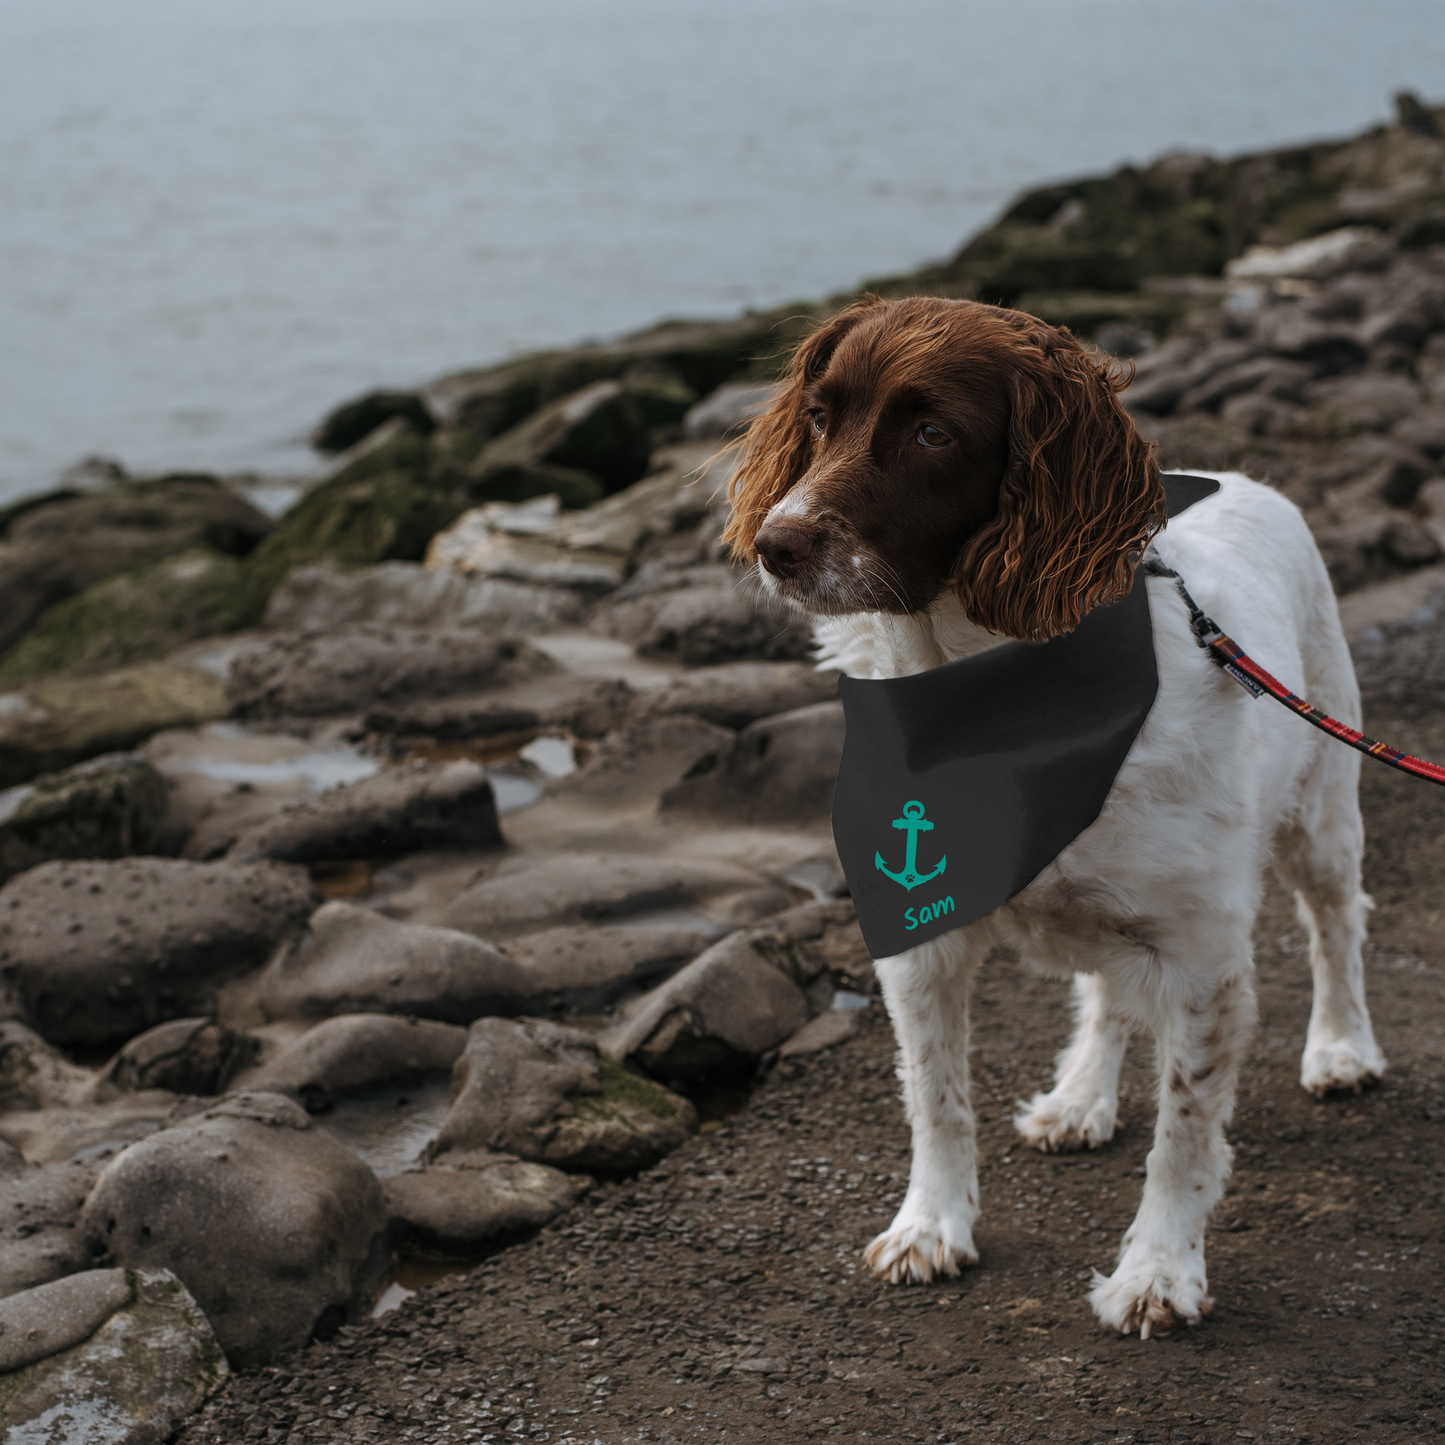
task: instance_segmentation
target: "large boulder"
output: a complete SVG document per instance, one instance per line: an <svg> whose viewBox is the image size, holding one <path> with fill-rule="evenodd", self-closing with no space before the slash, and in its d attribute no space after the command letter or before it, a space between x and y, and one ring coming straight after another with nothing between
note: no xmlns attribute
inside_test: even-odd
<svg viewBox="0 0 1445 1445"><path fill-rule="evenodd" d="M689 714L730 729L740 729L758 720L837 698L838 674L800 662L740 662L688 670L662 688L642 695L632 709L634 718Z"/></svg>
<svg viewBox="0 0 1445 1445"><path fill-rule="evenodd" d="M737 865L715 861L619 855L556 854L541 861L511 859L457 896L445 913L448 924L483 938L503 939L553 926L589 922L624 922L640 915L671 910L738 912L744 917L756 906L787 907L788 891Z"/></svg>
<svg viewBox="0 0 1445 1445"><path fill-rule="evenodd" d="M96 1085L96 1098L103 1100L119 1094L161 1089L180 1094L206 1096L223 1093L231 1079L255 1059L258 1041L210 1017L175 1019L158 1025L128 1041L103 1069Z"/></svg>
<svg viewBox="0 0 1445 1445"><path fill-rule="evenodd" d="M393 1236L400 1241L450 1253L473 1254L482 1248L541 1227L574 1202L587 1182L546 1165L493 1154L447 1154L446 1162L390 1175L382 1181Z"/></svg>
<svg viewBox="0 0 1445 1445"><path fill-rule="evenodd" d="M62 491L16 504L0 512L0 652L19 642L45 610L110 575L158 561L199 545L233 556L245 556L276 527L273 521L212 476L177 475L146 481L127 482L86 493Z"/></svg>
<svg viewBox="0 0 1445 1445"><path fill-rule="evenodd" d="M203 1311L174 1274L164 1270L100 1270L43 1286L0 1303L0 1343L0 1371L0 1407L9 1441L62 1441L69 1445L162 1445L229 1375L227 1360Z"/></svg>
<svg viewBox="0 0 1445 1445"><path fill-rule="evenodd" d="M529 585L485 577L467 577L456 571L431 569L415 562L393 561L349 571L327 565L296 568L270 597L265 614L265 626L279 632L322 633L363 623L410 628L476 629L484 635L518 635L564 627L578 620L582 605L579 594L566 588Z"/></svg>
<svg viewBox="0 0 1445 1445"><path fill-rule="evenodd" d="M317 1018L356 1013L387 1013L408 1015L465 1025L485 1013L516 1013L528 999L531 982L527 970L469 932L396 922L368 909L333 901L314 912L304 933L276 957L261 978L261 1005L269 1018Z"/></svg>
<svg viewBox="0 0 1445 1445"><path fill-rule="evenodd" d="M504 685L556 669L553 659L523 641L492 638L461 630L433 631L363 625L317 634L280 634L256 640L233 656L227 691L232 710L244 719L350 713L382 700L446 695L476 688Z"/></svg>
<svg viewBox="0 0 1445 1445"><path fill-rule="evenodd" d="M167 811L165 782L149 763L132 753L99 757L59 773L38 777L21 795L11 794L12 809L0 819L0 882L42 862L62 858L112 859L148 850Z"/></svg>
<svg viewBox="0 0 1445 1445"><path fill-rule="evenodd" d="M106 1160L98 1155L40 1166L26 1163L9 1145L0 1140L0 1299L90 1267L92 1261L78 1224L81 1209Z"/></svg>
<svg viewBox="0 0 1445 1445"><path fill-rule="evenodd" d="M653 1083L630 1074L611 1059L601 1057L593 1035L536 1019L512 1021L488 1018L475 1022L453 1074L452 1105L432 1148L433 1159L444 1162L451 1152L502 1151L567 1170L595 1173L623 1173L646 1167L680 1144L697 1125L691 1104Z"/></svg>
<svg viewBox="0 0 1445 1445"><path fill-rule="evenodd" d="M300 863L377 857L444 848L486 849L502 846L492 786L479 764L461 761L448 764L408 763L286 806L276 815L240 832L227 856L242 862L270 859Z"/></svg>
<svg viewBox="0 0 1445 1445"><path fill-rule="evenodd" d="M383 1262L378 1244L387 1214L376 1177L350 1151L313 1126L302 1108L277 1093L238 1093L133 1145L108 1164L83 1207L81 1229L98 1260L136 1269L170 1268L201 1305L232 1365L250 1369L303 1345L316 1329L340 1323L374 1283Z"/></svg>
<svg viewBox="0 0 1445 1445"><path fill-rule="evenodd" d="M54 677L26 686L24 691L0 695L0 788L16 785L98 755L133 749L161 730L173 728L193 728L226 716L225 686L219 677L203 669L167 663L148 663L95 677Z"/></svg>
<svg viewBox="0 0 1445 1445"><path fill-rule="evenodd" d="M673 658L692 667L739 660L804 660L810 655L813 644L811 624L777 603L750 595L744 575L720 563L666 572L627 586L600 604L591 625L598 632L630 643L641 655Z"/></svg>
<svg viewBox="0 0 1445 1445"><path fill-rule="evenodd" d="M218 987L228 979L264 963L279 942L300 926L318 902L303 870L278 863L206 864L146 857L115 862L51 862L10 880L0 891L0 982L13 996L23 1017L48 1040L63 1044L100 1044L128 1037L165 1020L210 1012Z"/></svg>
<svg viewBox="0 0 1445 1445"><path fill-rule="evenodd" d="M249 1085L253 1089L275 1088L296 1097L310 1113L325 1111L340 1097L386 1086L419 1082L429 1073L449 1073L466 1045L467 1031L460 1026L410 1017L406 1018L370 1013L333 1017L318 1024L270 1058Z"/></svg>
<svg viewBox="0 0 1445 1445"><path fill-rule="evenodd" d="M161 562L100 580L78 594L50 607L0 665L0 680L21 681L58 672L96 673L165 656L191 640L234 632L253 625L260 617L260 601L248 583L244 561L210 548L193 548Z"/></svg>
<svg viewBox="0 0 1445 1445"><path fill-rule="evenodd" d="M818 703L756 722L744 729L729 748L699 759L686 777L663 793L661 806L667 813L724 819L733 823L807 826L828 819L846 730L840 701Z"/></svg>
<svg viewBox="0 0 1445 1445"><path fill-rule="evenodd" d="M581 738L600 739L623 723L638 696L623 679L591 678L561 672L493 692L411 702L403 700L371 709L364 717L367 731L399 737L423 737L439 742L456 742L559 729Z"/></svg>
<svg viewBox="0 0 1445 1445"><path fill-rule="evenodd" d="M657 1077L673 1083L695 1083L705 1078L751 1071L760 1059L797 1032L819 1008L825 1008L839 983L854 991L872 991L872 969L849 901L829 901L803 905L785 912L755 928L724 938L663 984L625 1009L619 1021L597 1037L603 1050L615 1059L629 1061Z"/></svg>

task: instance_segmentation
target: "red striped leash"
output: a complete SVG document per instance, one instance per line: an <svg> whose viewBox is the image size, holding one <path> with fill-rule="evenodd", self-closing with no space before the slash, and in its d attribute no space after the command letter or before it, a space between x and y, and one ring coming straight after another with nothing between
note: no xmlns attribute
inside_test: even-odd
<svg viewBox="0 0 1445 1445"><path fill-rule="evenodd" d="M1246 654L1243 649L1198 607L1179 575L1156 558L1148 558L1144 564L1147 574L1173 579L1181 597L1189 611L1192 630L1199 645L1207 651L1213 661L1256 698L1265 692L1319 729L1359 751L1410 774L1445 786L1445 766L1422 759L1370 737L1318 709L1290 690Z"/></svg>

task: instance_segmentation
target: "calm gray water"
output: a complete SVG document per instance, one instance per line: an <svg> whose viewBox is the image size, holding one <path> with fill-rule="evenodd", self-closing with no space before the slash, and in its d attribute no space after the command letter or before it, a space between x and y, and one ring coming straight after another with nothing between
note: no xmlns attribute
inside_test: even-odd
<svg viewBox="0 0 1445 1445"><path fill-rule="evenodd" d="M1445 29L1438 0L1214 0L951 0L509 0L0 0L0 497L38 488L84 453L112 454L136 469L183 466L294 472L310 462L299 440L329 405L375 383L405 384L535 347L615 334L667 315L712 315L827 293L949 253L1022 186L1187 147L1223 153L1353 131L1387 117L1395 88L1445 96Z"/></svg>

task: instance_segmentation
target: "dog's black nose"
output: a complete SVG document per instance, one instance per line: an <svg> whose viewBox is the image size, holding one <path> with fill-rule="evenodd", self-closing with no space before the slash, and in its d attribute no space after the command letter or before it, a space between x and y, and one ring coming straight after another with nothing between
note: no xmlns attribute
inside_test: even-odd
<svg viewBox="0 0 1445 1445"><path fill-rule="evenodd" d="M815 538L813 531L796 519L780 519L766 522L755 537L755 547L766 569L775 576L782 578L792 578L812 552Z"/></svg>

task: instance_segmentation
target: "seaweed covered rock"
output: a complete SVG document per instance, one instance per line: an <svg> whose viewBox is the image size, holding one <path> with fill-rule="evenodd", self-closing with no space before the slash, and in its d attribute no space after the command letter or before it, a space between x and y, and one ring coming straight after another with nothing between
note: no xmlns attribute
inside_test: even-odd
<svg viewBox="0 0 1445 1445"><path fill-rule="evenodd" d="M0 787L10 787L99 755L133 749L162 729L196 727L225 716L227 709L224 682L208 670L154 661L94 677L51 677L25 686L24 691L5 694L0 712Z"/></svg>
<svg viewBox="0 0 1445 1445"><path fill-rule="evenodd" d="M150 1445L167 1440L229 1375L227 1361L203 1310L169 1270L115 1270L92 1272L35 1289L0 1305L0 1338L26 1342L12 1357L22 1361L0 1375L0 1413L11 1440L65 1440L68 1445ZM66 1347L53 1350L48 1347L63 1340Z"/></svg>
<svg viewBox="0 0 1445 1445"><path fill-rule="evenodd" d="M101 1044L130 1037L162 1021L212 1012L216 989L229 978L264 963L279 942L301 926L318 901L303 870L279 863L203 864L162 858L138 858L113 862L49 862L11 880L0 889L0 981L13 996L23 1019L46 1039L60 1044Z"/></svg>
<svg viewBox="0 0 1445 1445"><path fill-rule="evenodd" d="M192 639L232 633L257 623L261 610L242 561L212 548L193 548L162 561L102 579L44 612L24 639L0 663L0 682L23 680L62 671L95 673L164 656Z"/></svg>
<svg viewBox="0 0 1445 1445"><path fill-rule="evenodd" d="M501 1151L568 1170L593 1173L623 1173L646 1167L680 1144L696 1127L695 1113L689 1103L652 1082L630 1074L609 1058L600 1057L594 1037L581 1031L534 1019L512 1021L488 1018L474 1022L453 1074L452 1104L433 1147L433 1159L444 1162L451 1152Z"/></svg>
<svg viewBox="0 0 1445 1445"><path fill-rule="evenodd" d="M0 821L0 882L42 862L62 858L108 859L147 851L166 812L167 800L164 782L148 762L133 754L117 754L93 759L61 772L37 778L21 796L11 796L12 809Z"/></svg>
<svg viewBox="0 0 1445 1445"><path fill-rule="evenodd" d="M388 390L376 390L336 408L317 426L310 439L314 448L329 455L345 452L372 434L383 424L400 417L421 436L435 431L436 423L422 396L415 392Z"/></svg>
<svg viewBox="0 0 1445 1445"><path fill-rule="evenodd" d="M317 1327L343 1320L379 1272L386 1211L376 1177L355 1155L315 1127L300 1107L277 1093L231 1094L210 1107L133 1145L107 1164L82 1210L81 1231L98 1260L135 1269L170 1268L201 1305L231 1363L248 1369L303 1345Z"/></svg>
<svg viewBox="0 0 1445 1445"><path fill-rule="evenodd" d="M0 651L14 646L45 610L114 573L147 565L198 546L235 557L248 555L277 524L211 475L179 474L149 480L126 481L91 492L64 490L19 502L0 512Z"/></svg>

